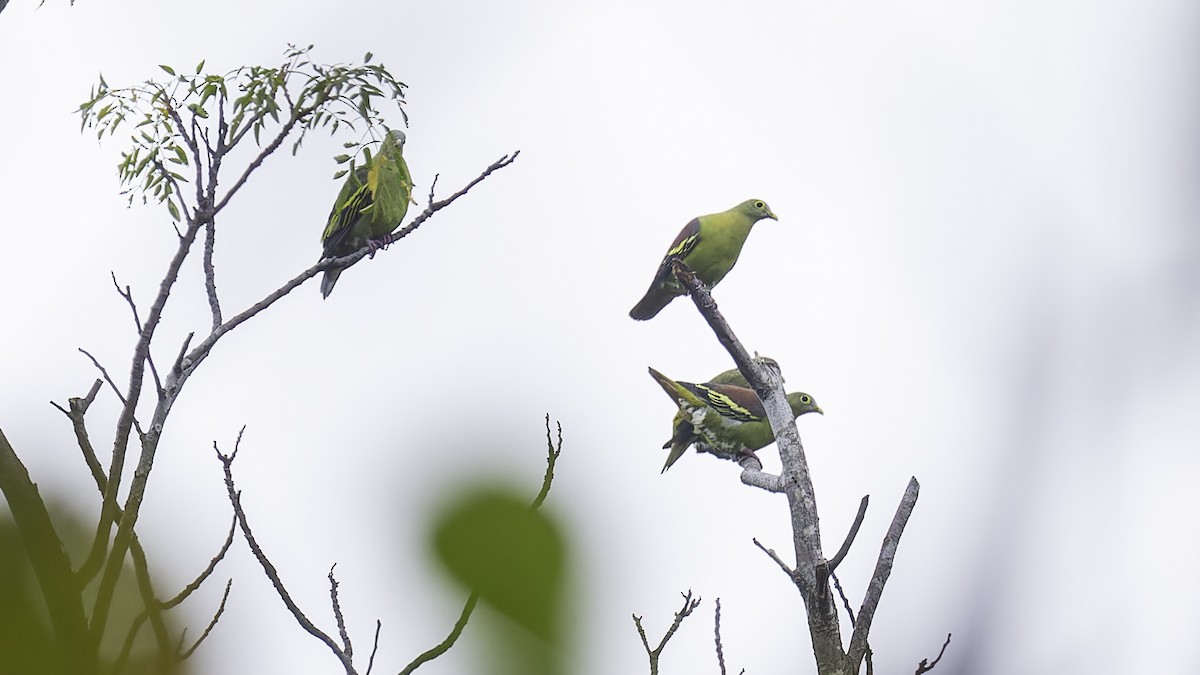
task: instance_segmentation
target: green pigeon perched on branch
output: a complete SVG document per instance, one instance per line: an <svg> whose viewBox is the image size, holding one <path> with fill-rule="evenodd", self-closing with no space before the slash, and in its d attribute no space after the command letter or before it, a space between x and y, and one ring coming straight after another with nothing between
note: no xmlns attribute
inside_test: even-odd
<svg viewBox="0 0 1200 675"><path fill-rule="evenodd" d="M728 384L697 384L675 381L649 367L649 372L679 408L674 418L672 438L662 447L671 449L661 472L668 470L694 442L702 442L729 454L751 454L774 441L774 436L761 401L752 389ZM787 393L787 400L795 417L810 412L824 413L810 395L799 392Z"/></svg>
<svg viewBox="0 0 1200 675"><path fill-rule="evenodd" d="M413 184L407 164L402 154L405 138L404 133L398 130L388 130L377 153L373 157L368 148L364 165L351 170L339 193L321 238L323 245L322 259L348 255L364 247L370 247L371 255L382 246L380 240L395 231L406 214L412 196ZM344 268L332 268L325 271L321 284L322 298L327 298Z"/></svg>
<svg viewBox="0 0 1200 675"><path fill-rule="evenodd" d="M645 295L629 313L634 320L647 320L654 317L675 297L686 294L686 290L675 277L672 268L673 261L680 258L710 289L720 282L734 266L753 225L763 218L778 219L763 200L750 199L724 212L701 216L690 221L677 236L660 265L652 283Z"/></svg>

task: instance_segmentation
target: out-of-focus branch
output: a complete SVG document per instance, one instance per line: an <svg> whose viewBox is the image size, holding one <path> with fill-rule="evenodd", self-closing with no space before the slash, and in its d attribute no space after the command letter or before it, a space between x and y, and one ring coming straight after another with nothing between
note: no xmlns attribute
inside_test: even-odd
<svg viewBox="0 0 1200 675"><path fill-rule="evenodd" d="M856 671L862 661L866 648L867 640L873 617L890 573L901 536L918 498L919 484L914 476L909 482L896 513L885 537L879 557L858 615L858 621L851 638L847 659L852 671Z"/></svg>
<svg viewBox="0 0 1200 675"><path fill-rule="evenodd" d="M79 586L76 582L65 548L54 527L47 509L27 470L2 432L0 430L0 486L22 542L36 575L58 643L62 647L65 664L73 672L86 673L95 671L94 653L87 649L87 625Z"/></svg>
<svg viewBox="0 0 1200 675"><path fill-rule="evenodd" d="M684 601L681 610L676 612L674 620L656 647L652 649L649 644L642 622L642 617L632 615L633 620L649 659L650 675L658 675L659 660L662 652L668 642L679 628L683 620L689 616L696 608L700 604L701 598L693 599L691 589L685 593L681 593Z"/></svg>

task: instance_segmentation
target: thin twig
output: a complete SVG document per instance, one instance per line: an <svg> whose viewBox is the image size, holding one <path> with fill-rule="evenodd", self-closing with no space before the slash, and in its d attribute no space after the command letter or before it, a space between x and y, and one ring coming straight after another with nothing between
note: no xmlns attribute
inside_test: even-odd
<svg viewBox="0 0 1200 675"><path fill-rule="evenodd" d="M232 543L237 524L237 519L235 515L231 521L231 526L226 539L219 551L210 561L207 567L190 583L175 596L168 600L160 603L161 609L170 609L181 603L205 581L212 573L217 565L223 558L229 549Z"/></svg>
<svg viewBox="0 0 1200 675"><path fill-rule="evenodd" d="M434 647L421 654L400 671L398 675L409 675L422 665L442 655L454 645L464 629L479 599L478 593L472 592L464 605L459 617L446 639Z"/></svg>
<svg viewBox="0 0 1200 675"><path fill-rule="evenodd" d="M125 405L125 398L110 376L107 371L92 354L82 348L78 348L78 351L90 359L95 367L99 370L104 380L112 389L122 404Z"/></svg>
<svg viewBox="0 0 1200 675"><path fill-rule="evenodd" d="M492 173L513 163L520 154L520 149L510 155L506 155L490 165L478 176L457 192L443 200L432 202L407 226L383 238L384 245L388 245L410 234L437 211L448 206L486 178ZM433 187L431 185L431 197Z"/></svg>
<svg viewBox="0 0 1200 675"><path fill-rule="evenodd" d="M193 332L189 332L181 346L172 367L172 373L176 378L180 373L182 368L182 364L195 333Z"/></svg>
<svg viewBox="0 0 1200 675"><path fill-rule="evenodd" d="M233 452L228 455L223 454L214 442L214 449L223 466L228 497L232 504L241 530L246 541L278 595L297 622L305 631L325 644L341 662L347 674L351 675L355 672L349 658L332 638L313 624L293 600L280 578L278 572L254 537L240 499L241 493L235 488L231 466L236 456L240 444L241 432L238 441Z"/></svg>
<svg viewBox="0 0 1200 675"><path fill-rule="evenodd" d="M642 617L632 615L633 620L649 659L650 665L650 675L657 675L660 656L667 643L679 628L683 620L689 616L696 608L700 604L701 598L693 598L691 589L685 593L681 593L684 601L681 610L676 612L674 620L659 643L657 647L651 649L644 629L642 625Z"/></svg>
<svg viewBox="0 0 1200 675"><path fill-rule="evenodd" d="M754 544L770 557L793 582L797 583L795 573L776 553L773 549L768 549L755 538L752 539Z"/></svg>
<svg viewBox="0 0 1200 675"><path fill-rule="evenodd" d="M114 272L110 271L111 280L118 293L126 302L130 308L137 332L141 334L143 327L136 305L132 297L131 288L127 285L122 289L118 282ZM162 384L150 354L147 352L147 360L150 367L152 376L155 382L157 394L162 397Z"/></svg>
<svg viewBox="0 0 1200 675"><path fill-rule="evenodd" d="M945 641L941 648L937 657L932 662L927 663L928 659L922 659L914 675L920 675L933 669L941 659L951 640L951 635L949 632Z"/></svg>
<svg viewBox="0 0 1200 675"><path fill-rule="evenodd" d="M352 659L353 653L353 647L345 625L344 615L341 609L338 594L338 583L334 576L334 569L337 567L335 562L328 574L328 579L330 583L330 593L332 606L339 632L343 645L343 649L347 659Z"/></svg>
<svg viewBox="0 0 1200 675"><path fill-rule="evenodd" d="M869 495L864 495L860 502L856 517L847 535L839 549L831 560L819 562L816 568L817 589L819 591L825 587L829 577L846 556L858 533L864 519L869 500Z"/></svg>
<svg viewBox="0 0 1200 675"><path fill-rule="evenodd" d="M381 621L377 619L375 635L374 633L373 647L369 658L368 667L365 675L370 675L378 648L381 629Z"/></svg>
<svg viewBox="0 0 1200 675"><path fill-rule="evenodd" d="M851 628L855 628L855 616L853 610L836 574L836 573L831 572L830 576L834 584L834 586L842 601L850 622Z"/></svg>
<svg viewBox="0 0 1200 675"><path fill-rule="evenodd" d="M531 509L536 510L542 505L549 493L553 479L557 460L561 454L562 444L562 432L561 421L557 422L557 448L551 437L550 420L548 412L545 417L547 448L547 465L540 490L531 505Z"/></svg>
<svg viewBox="0 0 1200 675"><path fill-rule="evenodd" d="M221 601L217 610L204 631L194 644L187 650L177 654L177 661L187 660L205 640L209 636L225 610L227 600L230 594L232 582L232 577L227 582Z"/></svg>
<svg viewBox="0 0 1200 675"><path fill-rule="evenodd" d="M715 602L714 635L715 633L715 648L721 675L726 675L726 668L720 631L721 608L719 596Z"/></svg>

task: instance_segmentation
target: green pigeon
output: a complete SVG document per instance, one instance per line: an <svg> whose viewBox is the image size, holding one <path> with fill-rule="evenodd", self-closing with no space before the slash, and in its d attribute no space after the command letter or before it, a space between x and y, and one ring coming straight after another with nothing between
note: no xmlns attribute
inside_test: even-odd
<svg viewBox="0 0 1200 675"><path fill-rule="evenodd" d="M732 385L745 388L753 389L739 369L735 368L721 373L708 380L706 384L711 385L721 384L726 385ZM778 370L779 366L778 362L768 357L758 357L763 364L772 366Z"/></svg>
<svg viewBox="0 0 1200 675"><path fill-rule="evenodd" d="M686 294L686 290L675 277L672 270L673 261L680 258L710 289L720 282L733 267L754 224L764 218L779 220L763 200L750 199L724 212L701 216L690 221L682 230L672 244L660 265L646 294L629 313L634 320L647 320L654 317L675 297Z"/></svg>
<svg viewBox="0 0 1200 675"><path fill-rule="evenodd" d="M381 245L379 240L395 231L405 216L412 197L413 184L407 164L402 154L405 138L404 133L398 130L388 130L377 154L372 157L368 149L364 165L350 171L333 207L321 238L323 245L322 259L348 255L368 246L372 256ZM321 285L322 296L327 299L344 267L325 270Z"/></svg>
<svg viewBox="0 0 1200 675"><path fill-rule="evenodd" d="M697 384L674 381L650 367L648 371L679 408L673 421L672 438L662 447L671 449L661 472L668 470L683 454L692 443L702 442L730 454L751 453L774 441L774 436L761 401L752 389L728 384ZM824 413L809 394L798 392L787 394L787 399L795 417L810 412Z"/></svg>

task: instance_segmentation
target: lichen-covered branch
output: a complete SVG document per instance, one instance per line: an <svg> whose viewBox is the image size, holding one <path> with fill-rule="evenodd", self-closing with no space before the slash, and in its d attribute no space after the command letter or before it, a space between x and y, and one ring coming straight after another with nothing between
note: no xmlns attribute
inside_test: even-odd
<svg viewBox="0 0 1200 675"><path fill-rule="evenodd" d="M806 607L814 652L820 673L838 673L843 671L845 654L842 648L837 616L829 588L817 584L816 565L823 560L815 495L804 452L790 407L787 402L780 373L755 361L737 339L706 287L681 261L675 260L673 268L674 273L687 289L694 303L762 401L775 436L782 463L781 484L788 498L793 530L796 559L795 578Z"/></svg>

